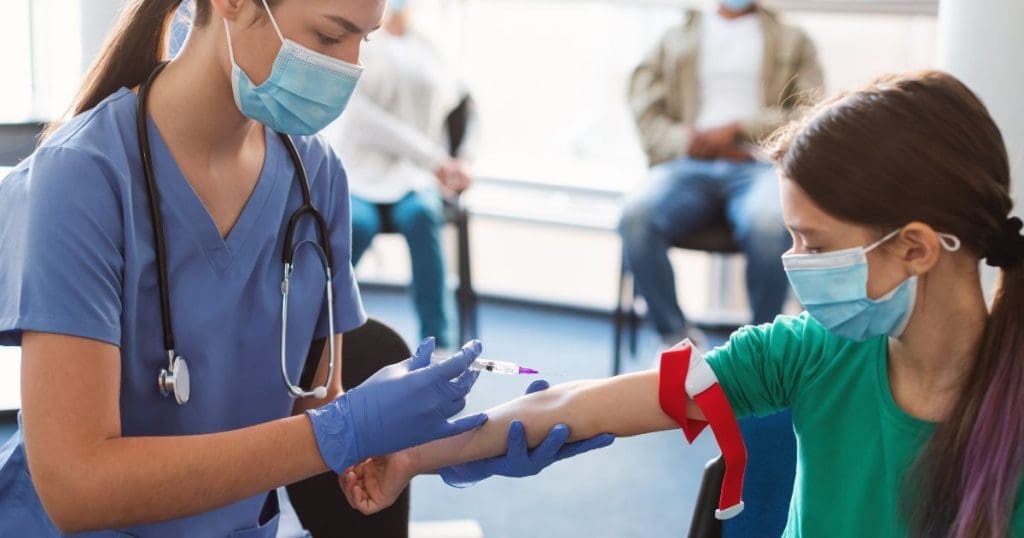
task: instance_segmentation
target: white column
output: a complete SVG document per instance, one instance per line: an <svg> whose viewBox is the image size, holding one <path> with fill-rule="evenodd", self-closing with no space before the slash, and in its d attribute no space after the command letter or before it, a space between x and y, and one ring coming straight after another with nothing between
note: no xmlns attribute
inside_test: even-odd
<svg viewBox="0 0 1024 538"><path fill-rule="evenodd" d="M1024 21L1024 0L941 0L939 14L938 67L959 77L980 96L999 125L1008 147L1013 175L1014 201L1019 206L1024 206L1024 141L1024 102L1020 99L1024 85L1024 32L1020 29Z"/></svg>
<svg viewBox="0 0 1024 538"><path fill-rule="evenodd" d="M1021 24L1024 19L1024 0L941 0L939 9L938 64L940 68L957 76L980 96L1000 128L1008 149L1011 167L1011 186L1016 215L1024 215L1024 106L1020 97L1024 82L1024 34L1021 30ZM986 293L990 301L993 295L996 271L982 264Z"/></svg>

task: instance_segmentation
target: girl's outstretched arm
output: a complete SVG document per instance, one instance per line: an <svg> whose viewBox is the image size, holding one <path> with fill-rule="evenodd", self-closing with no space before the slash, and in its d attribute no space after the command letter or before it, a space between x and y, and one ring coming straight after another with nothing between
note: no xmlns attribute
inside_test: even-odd
<svg viewBox="0 0 1024 538"><path fill-rule="evenodd" d="M515 399L488 410L489 421L481 427L461 435L415 447L394 455L365 462L353 468L342 477L342 486L353 506L369 514L387 507L415 475L432 472L443 467L500 455L506 453L509 428L513 420L524 423L529 447L537 446L556 424L567 424L570 432L569 441L587 439L602 433L627 436L678 428L678 424L661 410L659 402L659 371L651 370L607 379L570 382ZM692 401L687 401L689 418L704 419L703 414ZM685 399L686 394L680 391L680 397Z"/></svg>

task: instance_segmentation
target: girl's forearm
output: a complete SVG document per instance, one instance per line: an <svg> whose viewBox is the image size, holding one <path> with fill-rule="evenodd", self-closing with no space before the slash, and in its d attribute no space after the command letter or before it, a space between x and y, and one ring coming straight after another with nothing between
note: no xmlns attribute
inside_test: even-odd
<svg viewBox="0 0 1024 538"><path fill-rule="evenodd" d="M428 472L451 465L504 454L507 448L508 427L512 420L519 420L524 424L529 446L533 447L539 444L556 424L567 424L570 429L570 441L585 439L605 432L621 437L677 428L677 424L661 410L658 398L659 373L656 369L602 380L580 381L555 386L547 390L524 396L488 410L489 421L480 428L455 437L434 442L416 448L411 455L416 473ZM689 402L689 415L694 418L703 418L695 404Z"/></svg>

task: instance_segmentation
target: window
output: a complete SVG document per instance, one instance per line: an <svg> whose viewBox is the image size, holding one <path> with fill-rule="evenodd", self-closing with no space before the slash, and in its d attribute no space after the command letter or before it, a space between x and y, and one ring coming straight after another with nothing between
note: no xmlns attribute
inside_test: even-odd
<svg viewBox="0 0 1024 538"><path fill-rule="evenodd" d="M713 0L433 0L417 12L421 27L437 40L457 72L464 76L480 107L484 137L477 167L481 177L603 190L615 193L631 191L646 175L646 163L627 103L627 83L633 68L667 29L681 22L684 9L713 5ZM767 4L781 8L785 19L803 27L815 40L830 90L858 85L880 73L931 67L934 56L936 0L765 0Z"/></svg>
<svg viewBox="0 0 1024 538"><path fill-rule="evenodd" d="M0 87L0 122L12 123L53 118L62 114L69 105L82 72L82 21L80 15L80 2L70 2L66 0L8 0L0 4L0 48L11 53L0 54L0 71L6 75L4 82Z"/></svg>
<svg viewBox="0 0 1024 538"><path fill-rule="evenodd" d="M0 72L6 74L4 83L0 85L0 121L9 122L17 120L32 108L32 84L30 28L30 0L9 0L0 7L0 50L10 51L0 55Z"/></svg>

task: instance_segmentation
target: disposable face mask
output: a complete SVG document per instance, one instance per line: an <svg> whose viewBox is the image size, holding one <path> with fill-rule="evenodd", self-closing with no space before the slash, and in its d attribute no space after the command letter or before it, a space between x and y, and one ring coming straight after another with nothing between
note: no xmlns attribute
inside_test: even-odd
<svg viewBox="0 0 1024 538"><path fill-rule="evenodd" d="M748 9L754 4L754 0L721 0L721 5L730 10L736 12L740 12L744 11Z"/></svg>
<svg viewBox="0 0 1024 538"><path fill-rule="evenodd" d="M912 312L917 290L917 277L913 275L880 299L872 299L867 296L868 267L866 254L897 235L902 230L896 230L867 247L858 247L820 254L784 254L782 260L786 273L799 301L813 318L833 334L851 340L861 342L880 335L899 336L903 332ZM947 234L940 234L942 247L951 252L958 250L962 244L957 237Z"/></svg>
<svg viewBox="0 0 1024 538"><path fill-rule="evenodd" d="M243 115L261 123L277 132L292 135L309 135L317 133L337 118L344 110L355 88L362 71L361 67L318 53L284 38L265 0L263 4L282 44L274 63L270 77L262 84L256 87L236 62L228 23L224 22L232 68L232 86L236 104Z"/></svg>

